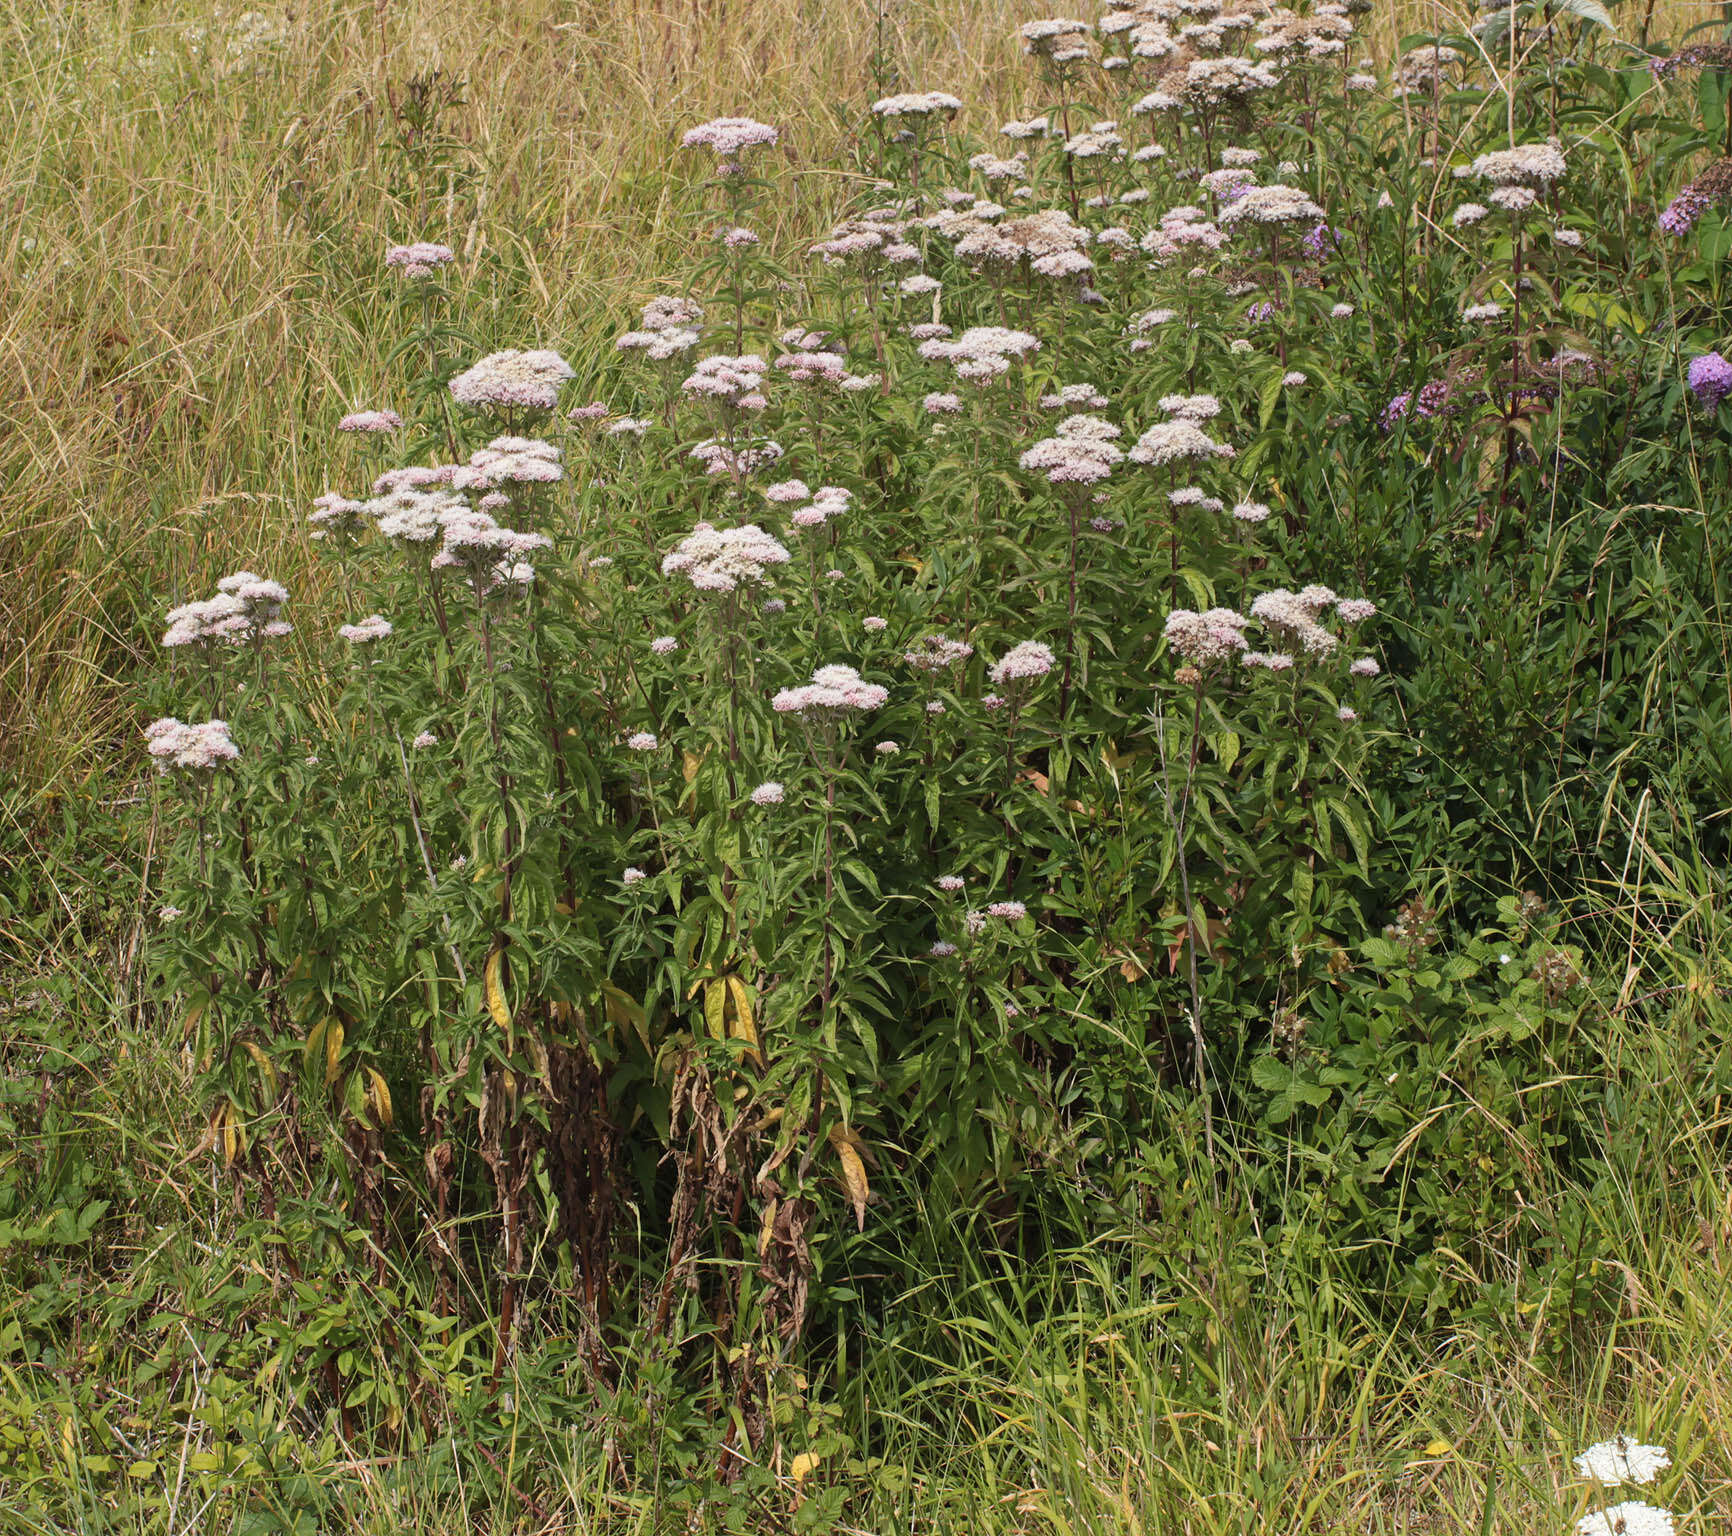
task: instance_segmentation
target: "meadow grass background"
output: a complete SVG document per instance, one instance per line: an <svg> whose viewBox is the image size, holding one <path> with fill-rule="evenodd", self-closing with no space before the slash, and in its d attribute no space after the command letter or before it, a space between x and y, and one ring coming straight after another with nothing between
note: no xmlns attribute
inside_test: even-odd
<svg viewBox="0 0 1732 1536"><path fill-rule="evenodd" d="M56 973L92 1011L67 1026L127 1039L68 1134L97 1138L123 1126L122 1153L155 1193L138 1215L139 1284L148 1284L151 1224L205 1219L206 1270L176 1282L214 1290L244 1262L223 1246L231 1215L185 1158L203 1128L168 1046L139 1047L140 985L131 968L149 848L113 847L99 882L63 853L97 803L126 798L139 759L127 675L152 652L158 615L211 560L269 571L311 605L321 584L301 515L314 497L363 473L331 430L344 409L390 403L397 372L377 264L387 243L428 237L460 249L455 320L494 346L555 345L586 375L637 304L692 259L688 182L669 151L678 129L717 113L743 112L785 126L773 249L817 229L852 186L836 155L880 87L954 90L975 126L1017 113L1030 89L1013 30L1040 10L1006 0L934 0L875 8L829 0L713 0L634 6L528 0L307 3L244 23L238 5L6 1L0 23L0 662L0 854L36 887L39 911L0 919L0 999L17 1000ZM1705 1122L1677 1126L1668 1157L1607 1194L1607 1217L1629 1232L1626 1317L1572 1367L1558 1367L1540 1342L1556 1318L1512 1318L1506 1339L1383 1336L1323 1285L1311 1310L1270 1304L1254 1284L1197 1277L1218 1315L1218 1415L1174 1409L1155 1307L1086 1250L1008 1282L1027 1305L1004 1310L1005 1285L934 1215L929 1311L944 1318L953 1357L938 1380L915 1342L842 1390L872 1401L892 1440L870 1452L920 1468L915 1486L883 1493L882 1527L1061 1532L1562 1531L1581 1507L1568 1456L1620 1427L1670 1445L1686 1476L1672 1503L1689 1530L1710 1530L1732 1487L1732 1195ZM543 1469L530 1505L479 1462L459 1493L327 1447L308 1449L307 1468L343 1487L347 1527L360 1530L659 1528L655 1507L612 1486L587 1441L572 1436L569 1460ZM1645 860L1609 901L1630 919L1627 996L1670 987L1704 1013L1724 1006L1696 982L1732 944L1697 872ZM45 1479L0 1490L0 1531L90 1530L76 1414L67 1411ZM139 1529L229 1529L173 1470ZM1622 31L1674 36L1721 7L1635 0L1616 9ZM1427 3L1378 6L1368 32L1377 51L1451 13ZM429 137L414 134L411 80L454 88ZM0 1387L18 1404L55 1398L0 1352ZM939 1437L899 1392L952 1400L952 1437ZM1660 1097L1680 1055L1626 1063ZM129 1346L115 1338L90 1367L125 1384ZM281 1388L263 1387L260 1414L287 1413Z"/></svg>

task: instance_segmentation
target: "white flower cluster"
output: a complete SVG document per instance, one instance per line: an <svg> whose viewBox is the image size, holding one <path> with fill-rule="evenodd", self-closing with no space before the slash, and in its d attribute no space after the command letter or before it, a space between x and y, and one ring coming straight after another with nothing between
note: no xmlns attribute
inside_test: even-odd
<svg viewBox="0 0 1732 1536"><path fill-rule="evenodd" d="M832 518L846 514L851 509L852 493L845 488L834 486L821 486L811 497L808 505L795 508L790 514L790 523L797 528L820 527Z"/></svg>
<svg viewBox="0 0 1732 1536"><path fill-rule="evenodd" d="M558 392L564 381L574 377L574 371L556 351L544 350L521 351L508 349L485 357L450 380L449 390L455 402L476 408L502 410L553 410L557 404Z"/></svg>
<svg viewBox="0 0 1732 1536"><path fill-rule="evenodd" d="M385 260L388 267L401 269L405 277L416 278L428 276L435 270L455 260L455 252L448 246L432 242L419 241L406 245L393 246L387 249Z"/></svg>
<svg viewBox="0 0 1732 1536"><path fill-rule="evenodd" d="M440 514L441 548L430 563L432 569L462 568L469 577L478 595L485 595L503 584L529 585L535 572L523 557L552 546L549 537L538 533L519 531L502 526L488 512L459 504Z"/></svg>
<svg viewBox="0 0 1732 1536"><path fill-rule="evenodd" d="M1186 609L1176 609L1169 612L1164 628L1164 636L1171 650L1193 666L1206 667L1248 649L1243 632L1249 621L1243 614L1229 608L1214 608L1200 613Z"/></svg>
<svg viewBox="0 0 1732 1536"><path fill-rule="evenodd" d="M701 339L699 327L704 315L703 308L696 301L676 296L660 296L643 308L640 328L626 333L617 339L615 346L620 351L642 351L652 361L665 361L695 347Z"/></svg>
<svg viewBox="0 0 1732 1536"><path fill-rule="evenodd" d="M1672 1463L1668 1452L1662 1447L1643 1444L1620 1434L1612 1440L1594 1445L1573 1460L1576 1471L1602 1488L1615 1488L1629 1484L1644 1485L1652 1483ZM1639 1501L1624 1501L1584 1515L1575 1525L1579 1536L1674 1536L1675 1528L1671 1511Z"/></svg>
<svg viewBox="0 0 1732 1536"><path fill-rule="evenodd" d="M366 515L374 519L378 532L388 539L407 544L427 543L437 538L445 516L469 510L467 501L442 485L428 489L405 487L394 489L365 503L363 509Z"/></svg>
<svg viewBox="0 0 1732 1536"><path fill-rule="evenodd" d="M1066 417L1058 426L1054 436L1039 441L1021 455L1020 464L1025 469L1040 471L1051 484L1094 484L1109 477L1114 467L1123 461L1124 453L1112 440L1121 434L1118 426L1094 415L1079 414Z"/></svg>
<svg viewBox="0 0 1732 1536"><path fill-rule="evenodd" d="M1319 622L1321 615L1338 602L1336 593L1327 586L1312 584L1295 593L1281 587L1259 595L1251 605L1251 615L1285 645L1307 655L1318 657L1330 656L1339 646L1338 637Z"/></svg>
<svg viewBox="0 0 1732 1536"><path fill-rule="evenodd" d="M926 360L948 362L958 377L968 382L984 384L1008 372L1013 359L1020 359L1040 348L1040 341L1029 332L997 326L971 327L953 339L933 339L920 344L918 354Z"/></svg>
<svg viewBox="0 0 1732 1536"><path fill-rule="evenodd" d="M732 161L747 149L775 144L779 137L779 129L746 117L724 117L711 120L686 131L681 140L682 146L689 148L708 148L724 161Z"/></svg>
<svg viewBox="0 0 1732 1536"><path fill-rule="evenodd" d="M1095 123L1087 132L1074 135L1063 144L1063 152L1072 158L1080 160L1105 158L1122 159L1124 155L1124 140L1112 122Z"/></svg>
<svg viewBox="0 0 1732 1536"><path fill-rule="evenodd" d="M1234 450L1231 446L1214 440L1191 419L1181 418L1158 424L1145 431L1128 453L1131 462L1156 467L1191 459L1202 460L1233 457Z"/></svg>
<svg viewBox="0 0 1732 1536"><path fill-rule="evenodd" d="M888 700L888 691L884 687L865 682L854 668L838 663L816 669L810 683L778 691L772 699L772 707L777 713L807 715L814 713L833 715L882 707Z"/></svg>
<svg viewBox="0 0 1732 1536"><path fill-rule="evenodd" d="M392 633L393 625L381 615L376 613L357 623L341 625L338 632L340 637L352 645L366 644L387 637Z"/></svg>
<svg viewBox="0 0 1732 1536"><path fill-rule="evenodd" d="M954 640L940 632L926 636L917 649L904 652L904 660L917 670L936 673L965 661L974 654L973 646L965 642Z"/></svg>
<svg viewBox="0 0 1732 1536"><path fill-rule="evenodd" d="M1237 55L1215 58L1194 59L1177 82L1178 94L1183 101L1194 106L1213 108L1238 103L1261 91L1277 88L1281 82L1281 75L1267 63L1254 63Z"/></svg>
<svg viewBox="0 0 1732 1536"><path fill-rule="evenodd" d="M786 547L756 524L721 530L702 521L661 563L663 575L684 574L698 591L732 592L742 585L762 583L768 567L787 563L791 557Z"/></svg>
<svg viewBox="0 0 1732 1536"><path fill-rule="evenodd" d="M280 610L289 597L286 589L278 582L264 579L249 571L237 572L220 580L216 596L171 608L166 616L167 628L160 641L165 648L221 642L236 644L251 640L282 637L292 632L292 626L280 618Z"/></svg>
<svg viewBox="0 0 1732 1536"><path fill-rule="evenodd" d="M1218 251L1227 243L1228 235L1200 209L1190 205L1182 205L1163 212L1156 225L1145 234L1140 242L1141 249L1160 263L1195 250L1206 252Z"/></svg>
<svg viewBox="0 0 1732 1536"><path fill-rule="evenodd" d="M555 482L562 478L561 451L556 445L542 440L502 435L471 455L468 465L454 467L449 484L456 490L476 489L491 490L502 484L543 484Z"/></svg>
<svg viewBox="0 0 1732 1536"><path fill-rule="evenodd" d="M1663 1447L1642 1444L1630 1437L1619 1435L1612 1440L1595 1444L1574 1459L1574 1467L1582 1475L1608 1488L1631 1484L1645 1485L1653 1482L1672 1463L1669 1454Z"/></svg>
<svg viewBox="0 0 1732 1536"><path fill-rule="evenodd" d="M1019 151L1009 158L998 157L988 152L979 153L970 158L968 165L988 181L1007 179L1020 179L1026 175L1029 159L1026 151Z"/></svg>
<svg viewBox="0 0 1732 1536"><path fill-rule="evenodd" d="M726 474L745 475L778 462L783 455L783 449L777 441L766 439L747 445L732 445L716 439L709 439L695 445L688 455L703 462L709 475L716 476Z"/></svg>
<svg viewBox="0 0 1732 1536"><path fill-rule="evenodd" d="M1220 225L1229 226L1245 221L1267 224L1304 220L1308 222L1322 219L1324 210L1300 190L1285 185L1249 186L1219 214Z"/></svg>
<svg viewBox="0 0 1732 1536"><path fill-rule="evenodd" d="M761 391L767 366L761 354L752 353L735 356L719 354L702 358L680 386L688 396L700 396L742 409L762 409L767 403Z"/></svg>
<svg viewBox="0 0 1732 1536"><path fill-rule="evenodd" d="M1024 641L1015 646L991 667L989 674L992 683L1001 686L1016 682L1036 679L1052 672L1056 659L1053 652L1046 644L1034 641Z"/></svg>
<svg viewBox="0 0 1732 1536"><path fill-rule="evenodd" d="M365 514L366 504L336 492L326 492L315 499L307 520L311 529L310 538L320 540L332 535L354 534L359 528Z"/></svg>
<svg viewBox="0 0 1732 1536"><path fill-rule="evenodd" d="M186 724L170 716L151 723L145 731L148 753L157 763L160 772L166 772L173 768L209 771L238 758L240 752L231 739L229 725L221 719L213 719L201 724Z"/></svg>
<svg viewBox="0 0 1732 1536"><path fill-rule="evenodd" d="M952 118L963 106L959 98L947 92L931 91L896 94L882 98L872 104L872 113L882 119L924 118L940 114Z"/></svg>
<svg viewBox="0 0 1732 1536"><path fill-rule="evenodd" d="M1090 56L1085 39L1089 31L1088 24L1079 20L1063 18L1049 18L1024 23L1019 30L1025 53L1058 63L1070 62Z"/></svg>
<svg viewBox="0 0 1732 1536"><path fill-rule="evenodd" d="M857 375L851 372L844 354L825 345L824 333L808 333L800 336L794 350L780 355L775 360L774 367L793 383L835 387L850 392L877 385L877 375ZM903 292L923 292L928 290L910 288L908 284L925 283L936 289L939 285L936 279L913 277L902 284ZM870 379L869 387L862 382Z"/></svg>
<svg viewBox="0 0 1732 1536"><path fill-rule="evenodd" d="M1472 163L1470 169L1472 175L1495 186L1544 189L1562 178L1566 171L1566 162L1560 150L1549 143L1519 145L1511 149L1492 151L1480 155Z"/></svg>
<svg viewBox="0 0 1732 1536"><path fill-rule="evenodd" d="M1098 391L1091 383L1081 382L1063 386L1053 393L1040 397L1039 404L1042 409L1053 410L1081 407L1093 410L1105 409L1109 403L1108 397Z"/></svg>

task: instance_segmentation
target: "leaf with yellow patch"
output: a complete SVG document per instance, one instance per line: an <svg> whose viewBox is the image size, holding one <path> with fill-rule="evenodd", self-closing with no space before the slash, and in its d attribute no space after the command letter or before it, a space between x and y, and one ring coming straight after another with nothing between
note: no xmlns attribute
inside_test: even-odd
<svg viewBox="0 0 1732 1536"><path fill-rule="evenodd" d="M274 1100L277 1096L279 1080L275 1066L256 1043L244 1040L243 1045L258 1066L261 1075L267 1084L270 1097Z"/></svg>
<svg viewBox="0 0 1732 1536"><path fill-rule="evenodd" d="M718 1040L726 1038L725 1015L728 991L725 981L721 979L712 979L704 983L704 1013L706 1026L711 1037Z"/></svg>
<svg viewBox="0 0 1732 1536"><path fill-rule="evenodd" d="M322 1051L324 1033L330 1021L328 1017L314 1024L308 1033L302 1047L303 1070L307 1069L318 1054Z"/></svg>
<svg viewBox="0 0 1732 1536"><path fill-rule="evenodd" d="M634 1029L647 1051L650 1046L647 1028L647 1014L642 1005L616 984L610 981L602 981L601 989L605 1011L610 1021L617 1026L629 1025Z"/></svg>
<svg viewBox="0 0 1732 1536"><path fill-rule="evenodd" d="M830 1130L829 1138L837 1154L841 1167L843 1181L855 1213L858 1229L863 1231L866 1206L871 1192L864 1163L848 1133L839 1125Z"/></svg>
<svg viewBox="0 0 1732 1536"><path fill-rule="evenodd" d="M369 1065L365 1070L368 1081L368 1103L381 1127L390 1128L394 1121L393 1104L388 1086L380 1073Z"/></svg>
<svg viewBox="0 0 1732 1536"><path fill-rule="evenodd" d="M341 1054L345 1038L345 1028L340 1019L332 1018L327 1021L324 1033L325 1067L325 1083L327 1087L331 1086L335 1079L339 1070Z"/></svg>
<svg viewBox="0 0 1732 1536"><path fill-rule="evenodd" d="M746 1042L755 1063L762 1067L763 1059L749 994L743 981L738 975L729 975L726 980L733 1007L729 1033L732 1037Z"/></svg>
<svg viewBox="0 0 1732 1536"><path fill-rule="evenodd" d="M487 1006L494 1022L502 1029L510 1030L512 1016L505 997L502 978L504 945L496 945L490 953L484 967L484 988Z"/></svg>

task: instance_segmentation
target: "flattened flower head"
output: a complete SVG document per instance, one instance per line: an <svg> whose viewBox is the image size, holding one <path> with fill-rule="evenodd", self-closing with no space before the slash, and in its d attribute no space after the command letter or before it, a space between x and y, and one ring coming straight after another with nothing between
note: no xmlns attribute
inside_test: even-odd
<svg viewBox="0 0 1732 1536"><path fill-rule="evenodd" d="M1056 659L1050 647L1040 642L1024 641L1012 648L991 668L989 675L994 685L1003 686L1012 683L1037 679L1051 672Z"/></svg>

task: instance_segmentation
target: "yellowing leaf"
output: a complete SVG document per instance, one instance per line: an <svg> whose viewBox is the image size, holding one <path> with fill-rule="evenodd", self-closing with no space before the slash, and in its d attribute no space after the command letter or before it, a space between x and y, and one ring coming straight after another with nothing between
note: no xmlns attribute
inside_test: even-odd
<svg viewBox="0 0 1732 1536"><path fill-rule="evenodd" d="M369 1066L365 1070L368 1081L368 1097L369 1103L380 1125L387 1128L393 1124L394 1114L389 1088L382 1076L376 1069Z"/></svg>
<svg viewBox="0 0 1732 1536"><path fill-rule="evenodd" d="M704 1010L706 1026L712 1038L719 1040L725 1038L725 1025L724 1021L728 990L725 981L717 978L704 983Z"/></svg>
<svg viewBox="0 0 1732 1536"><path fill-rule="evenodd" d="M729 975L726 979L728 991L733 1003L730 1035L747 1043L754 1061L761 1066L763 1061L749 995L743 980L738 975Z"/></svg>
<svg viewBox="0 0 1732 1536"><path fill-rule="evenodd" d="M484 967L484 989L487 1005L494 1022L502 1029L510 1030L512 1016L505 997L502 981L502 969L505 950L503 945L497 944L490 953Z"/></svg>
<svg viewBox="0 0 1732 1536"><path fill-rule="evenodd" d="M830 1139L838 1155L844 1183L856 1216L858 1230L863 1230L866 1207L870 1190L864 1162L846 1132L840 1126L831 1128Z"/></svg>
<svg viewBox="0 0 1732 1536"><path fill-rule="evenodd" d="M647 1014L643 1006L616 984L610 981L602 981L601 988L605 1011L610 1021L617 1026L630 1025L635 1031L647 1051L650 1045L647 1029Z"/></svg>
<svg viewBox="0 0 1732 1536"><path fill-rule="evenodd" d="M257 1044L251 1041L243 1041L244 1047L253 1058L268 1086L270 1096L274 1101L278 1090L278 1075L274 1065Z"/></svg>
<svg viewBox="0 0 1732 1536"><path fill-rule="evenodd" d="M341 1053L345 1037L345 1028L340 1019L332 1018L327 1022L324 1034L325 1056L325 1083L328 1088L335 1080L339 1070Z"/></svg>
<svg viewBox="0 0 1732 1536"><path fill-rule="evenodd" d="M809 1452L802 1452L794 1457L790 1466L790 1474L796 1485L802 1484L805 1479L818 1465L822 1458Z"/></svg>

